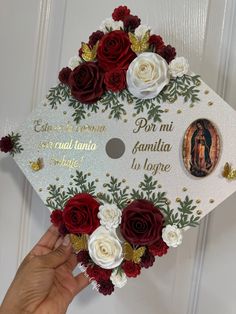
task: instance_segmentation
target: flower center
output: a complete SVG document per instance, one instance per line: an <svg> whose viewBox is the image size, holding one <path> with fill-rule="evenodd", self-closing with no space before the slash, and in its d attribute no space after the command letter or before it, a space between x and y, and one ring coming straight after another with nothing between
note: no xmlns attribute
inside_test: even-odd
<svg viewBox="0 0 236 314"><path fill-rule="evenodd" d="M173 232L169 232L169 238L173 240L176 238L176 234Z"/></svg>

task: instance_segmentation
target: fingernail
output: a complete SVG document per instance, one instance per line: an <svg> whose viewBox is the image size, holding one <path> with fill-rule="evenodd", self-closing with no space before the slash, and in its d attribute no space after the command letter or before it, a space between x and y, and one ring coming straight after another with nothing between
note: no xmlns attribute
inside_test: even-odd
<svg viewBox="0 0 236 314"><path fill-rule="evenodd" d="M66 235L63 240L62 244L63 246L67 246L71 245L70 239L69 235Z"/></svg>

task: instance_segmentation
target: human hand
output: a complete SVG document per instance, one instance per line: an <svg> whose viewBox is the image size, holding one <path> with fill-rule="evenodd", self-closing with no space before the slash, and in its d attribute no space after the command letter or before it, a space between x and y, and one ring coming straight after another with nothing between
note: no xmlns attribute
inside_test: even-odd
<svg viewBox="0 0 236 314"><path fill-rule="evenodd" d="M44 314L48 313L53 314L60 314L65 313L74 296L89 284L89 280L81 273L74 277L72 273L77 264L77 260L75 254L74 255L68 234L65 238L61 237L56 227L51 226L31 251L25 258L20 266L0 308L0 314L16 314L27 313Z"/></svg>

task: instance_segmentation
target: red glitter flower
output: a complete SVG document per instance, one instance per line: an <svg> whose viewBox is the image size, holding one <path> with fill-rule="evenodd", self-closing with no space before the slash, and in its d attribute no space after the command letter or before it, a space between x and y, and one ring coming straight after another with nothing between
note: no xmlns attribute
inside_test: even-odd
<svg viewBox="0 0 236 314"><path fill-rule="evenodd" d="M112 14L112 18L116 21L124 21L124 18L130 14L130 11L127 6L120 6L115 9L114 10Z"/></svg>
<svg viewBox="0 0 236 314"><path fill-rule="evenodd" d="M114 286L111 281L112 280L99 280L98 283L98 288L99 292L103 294L104 295L111 295L114 290Z"/></svg>
<svg viewBox="0 0 236 314"><path fill-rule="evenodd" d="M0 151L7 153L11 151L12 150L14 145L12 140L10 136L4 136L6 137L2 137L0 141Z"/></svg>
<svg viewBox="0 0 236 314"><path fill-rule="evenodd" d="M128 278L129 277L134 277L134 278L138 276L139 275L141 271L141 267L140 265L135 263L131 261L126 261L121 265L123 266L121 266Z"/></svg>

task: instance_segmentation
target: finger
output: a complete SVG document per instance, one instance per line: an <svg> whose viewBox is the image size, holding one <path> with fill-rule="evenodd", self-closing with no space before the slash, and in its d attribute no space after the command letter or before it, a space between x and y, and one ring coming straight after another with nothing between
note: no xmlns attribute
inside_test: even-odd
<svg viewBox="0 0 236 314"><path fill-rule="evenodd" d="M53 249L57 241L60 236L59 232L57 228L58 227L52 226L49 227L49 228L39 241L35 246L35 247L40 246L42 246L47 248L51 250Z"/></svg>
<svg viewBox="0 0 236 314"><path fill-rule="evenodd" d="M66 266L68 270L72 272L76 267L78 263L76 254L72 253L71 256L66 263ZM57 249L62 243L63 242L63 238L61 236L57 241L54 247L54 249Z"/></svg>
<svg viewBox="0 0 236 314"><path fill-rule="evenodd" d="M39 241L32 249L27 255L24 260L23 263L24 264L31 260L34 256L39 256L48 254L54 247L58 239L60 239L60 235L58 229L54 226L53 225L49 227L49 228Z"/></svg>
<svg viewBox="0 0 236 314"><path fill-rule="evenodd" d="M76 267L78 264L77 257L73 252L71 256L69 259L66 263L67 269L72 272Z"/></svg>
<svg viewBox="0 0 236 314"><path fill-rule="evenodd" d="M43 256L40 256L41 261L47 266L51 268L56 268L63 264L70 258L72 251L72 246L70 240L69 235L66 235L62 243L59 247L48 254Z"/></svg>
<svg viewBox="0 0 236 314"><path fill-rule="evenodd" d="M75 275L75 279L77 284L77 289L76 293L78 293L88 286L90 283L90 279L87 277L86 277L84 273L82 273L78 274L76 277Z"/></svg>
<svg viewBox="0 0 236 314"><path fill-rule="evenodd" d="M54 246L54 249L57 249L62 243L64 238L63 237L59 237L56 242Z"/></svg>

